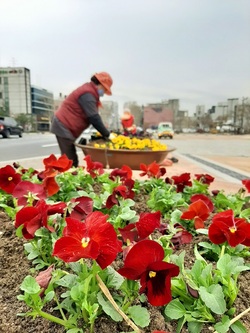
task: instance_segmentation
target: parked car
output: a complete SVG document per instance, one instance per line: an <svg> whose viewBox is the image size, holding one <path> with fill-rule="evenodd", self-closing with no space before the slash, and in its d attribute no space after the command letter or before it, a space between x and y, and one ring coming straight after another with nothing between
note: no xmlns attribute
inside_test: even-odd
<svg viewBox="0 0 250 333"><path fill-rule="evenodd" d="M9 138L11 134L12 135L17 135L20 137L22 137L23 133L23 127L19 125L18 124L15 119L10 117L0 116L0 134L1 134L3 138Z"/></svg>

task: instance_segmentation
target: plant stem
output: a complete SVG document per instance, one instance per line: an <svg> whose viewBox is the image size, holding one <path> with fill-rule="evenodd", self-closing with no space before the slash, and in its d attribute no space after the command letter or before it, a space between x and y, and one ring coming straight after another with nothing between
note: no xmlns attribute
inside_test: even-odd
<svg viewBox="0 0 250 333"><path fill-rule="evenodd" d="M98 282L100 288L113 306L115 310L119 313L130 327L137 333L142 333L142 332L127 316L119 307L114 300L111 294L106 286L103 282L98 274L96 274L96 278Z"/></svg>
<svg viewBox="0 0 250 333"><path fill-rule="evenodd" d="M58 306L60 312L63 319L64 320L66 321L67 320L65 315L59 303L58 297L57 296L55 292L54 297L54 298Z"/></svg>
<svg viewBox="0 0 250 333"><path fill-rule="evenodd" d="M83 308L82 311L82 315L85 323L88 323L88 316L85 308Z"/></svg>
<svg viewBox="0 0 250 333"><path fill-rule="evenodd" d="M224 256L225 250L225 244L223 244L221 250L221 252L219 258L222 258L223 254Z"/></svg>
<svg viewBox="0 0 250 333"><path fill-rule="evenodd" d="M63 320L53 315L52 315L40 310L37 311L38 315L39 315L44 318L48 320L56 323L65 327L66 328L73 328L75 327L71 325L66 321L68 320Z"/></svg>

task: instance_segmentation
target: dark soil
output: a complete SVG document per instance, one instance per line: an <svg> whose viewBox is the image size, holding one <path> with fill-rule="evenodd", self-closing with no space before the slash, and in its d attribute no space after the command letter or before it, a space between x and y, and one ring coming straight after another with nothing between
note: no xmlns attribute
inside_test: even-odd
<svg viewBox="0 0 250 333"><path fill-rule="evenodd" d="M5 333L30 333L34 332L41 333L48 333L52 332L61 333L65 332L64 328L60 326L39 318L24 317L18 316L18 313L26 312L28 310L25 304L17 300L17 296L20 292L19 286L26 275L30 273L30 265L24 254L23 247L23 240L18 238L15 234L15 229L11 220L7 217L5 213L0 211L0 280L1 284L0 305L0 332ZM240 289L238 297L234 305L237 309L237 315L250 306L250 272L244 272L239 279ZM166 323L162 313L163 308L150 307L151 322L149 327L144 330L144 332L150 333L154 330L165 330L172 333L176 332L176 322ZM130 332L133 330L123 322L118 324L106 317L104 316L96 322L95 333L107 333ZM194 257L193 250L193 244L189 244L184 247L186 254L186 262L193 262ZM240 320L244 323L247 332L250 332L250 315L248 314ZM208 325L202 329L202 333L210 333L215 330ZM181 333L188 333L187 329L183 328ZM137 206L141 206L144 200L140 200ZM47 310L53 311L53 308Z"/></svg>

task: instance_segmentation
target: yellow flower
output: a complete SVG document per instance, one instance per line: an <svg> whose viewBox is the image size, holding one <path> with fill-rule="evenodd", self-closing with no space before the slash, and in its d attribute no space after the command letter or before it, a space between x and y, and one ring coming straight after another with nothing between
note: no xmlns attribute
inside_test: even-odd
<svg viewBox="0 0 250 333"><path fill-rule="evenodd" d="M146 138L142 138L132 137L132 138L125 136L121 135L117 135L116 137L111 140L111 142L102 145L96 144L93 146L102 148L104 147L108 147L109 149L113 149L120 150L118 149L135 150L154 150L152 151L161 150L166 150L167 146L154 139Z"/></svg>

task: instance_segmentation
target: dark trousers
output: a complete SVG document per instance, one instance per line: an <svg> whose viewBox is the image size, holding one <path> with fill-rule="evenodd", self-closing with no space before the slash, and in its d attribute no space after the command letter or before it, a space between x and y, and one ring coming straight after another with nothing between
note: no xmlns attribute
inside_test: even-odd
<svg viewBox="0 0 250 333"><path fill-rule="evenodd" d="M73 165L74 167L78 167L78 157L76 152L76 148L74 144L74 142L76 141L65 138L57 136L56 135L57 140L61 153L61 155L66 154L67 158L73 161Z"/></svg>

